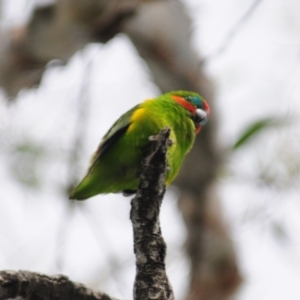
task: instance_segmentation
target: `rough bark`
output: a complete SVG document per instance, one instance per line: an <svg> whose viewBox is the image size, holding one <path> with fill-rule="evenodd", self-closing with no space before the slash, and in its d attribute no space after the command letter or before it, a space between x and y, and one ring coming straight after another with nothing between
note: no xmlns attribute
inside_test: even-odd
<svg viewBox="0 0 300 300"><path fill-rule="evenodd" d="M110 300L118 300L102 292L97 292L90 289L81 284L70 281L67 276L60 275L52 276L26 271L0 271L0 299L3 300L9 299L32 300Z"/></svg>
<svg viewBox="0 0 300 300"><path fill-rule="evenodd" d="M130 216L133 225L134 239L134 250L136 257L136 264L137 270L134 287L134 299L153 299L170 300L174 299L172 288L167 277L165 267L166 245L162 236L159 219L160 208L165 191L165 186L164 182L167 164L166 159L167 150L170 142L169 137L171 130L167 128L162 130L156 138L152 141L149 153L142 162L139 188L136 195L131 202L131 211Z"/></svg>

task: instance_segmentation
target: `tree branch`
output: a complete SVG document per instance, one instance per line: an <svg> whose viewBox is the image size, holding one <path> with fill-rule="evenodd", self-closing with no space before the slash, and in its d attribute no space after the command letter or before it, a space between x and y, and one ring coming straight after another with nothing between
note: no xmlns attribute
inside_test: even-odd
<svg viewBox="0 0 300 300"><path fill-rule="evenodd" d="M247 11L245 13L238 21L229 32L226 37L222 44L218 49L201 61L201 64L204 64L220 55L225 52L228 47L230 43L236 35L242 28L246 23L255 11L259 5L260 4L261 4L263 0L255 0L251 5Z"/></svg>
<svg viewBox="0 0 300 300"><path fill-rule="evenodd" d="M0 271L0 300L11 299L18 297L23 300L47 300L51 299L60 300L115 300L117 299L99 291L97 292L90 289L81 284L70 281L67 277L63 275L49 276L42 274L26 271Z"/></svg>
<svg viewBox="0 0 300 300"><path fill-rule="evenodd" d="M139 188L131 203L132 206L130 216L133 225L134 237L134 250L136 257L137 272L134 287L134 299L174 299L173 292L165 271L165 267L166 245L161 234L159 219L160 208L165 191L165 187L164 180L167 166L166 157L167 150L170 143L169 137L170 133L170 128L165 128L155 137L149 150L149 155L146 156L142 163Z"/></svg>

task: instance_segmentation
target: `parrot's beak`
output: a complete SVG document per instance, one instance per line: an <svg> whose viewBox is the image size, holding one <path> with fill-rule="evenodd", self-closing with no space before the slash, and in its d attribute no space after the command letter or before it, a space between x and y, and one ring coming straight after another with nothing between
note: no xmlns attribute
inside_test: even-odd
<svg viewBox="0 0 300 300"><path fill-rule="evenodd" d="M202 109L198 109L200 108L196 109L195 118L195 122L196 124L201 126L205 125L208 119L208 115L207 112Z"/></svg>

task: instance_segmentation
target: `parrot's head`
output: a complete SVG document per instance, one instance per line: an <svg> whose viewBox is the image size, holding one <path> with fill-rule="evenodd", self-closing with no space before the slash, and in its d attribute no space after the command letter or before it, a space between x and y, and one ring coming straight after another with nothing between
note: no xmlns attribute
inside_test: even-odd
<svg viewBox="0 0 300 300"><path fill-rule="evenodd" d="M199 94L192 92L180 91L176 91L178 92L173 92L169 93L169 94L173 100L184 107L188 112L195 125L195 129L196 133L200 132L202 126L205 125L208 119L210 113L210 109L208 104L207 103Z"/></svg>

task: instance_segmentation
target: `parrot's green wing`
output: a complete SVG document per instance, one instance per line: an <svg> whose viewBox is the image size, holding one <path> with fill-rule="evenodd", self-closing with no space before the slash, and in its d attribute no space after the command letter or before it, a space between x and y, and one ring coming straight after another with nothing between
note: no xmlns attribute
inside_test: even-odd
<svg viewBox="0 0 300 300"><path fill-rule="evenodd" d="M134 112L138 109L140 105L137 105L124 114L115 122L104 136L97 150L94 154L91 160L90 165L88 172L92 170L96 163L105 152L107 152L114 143L119 140L120 137L124 135L131 123L131 117Z"/></svg>

